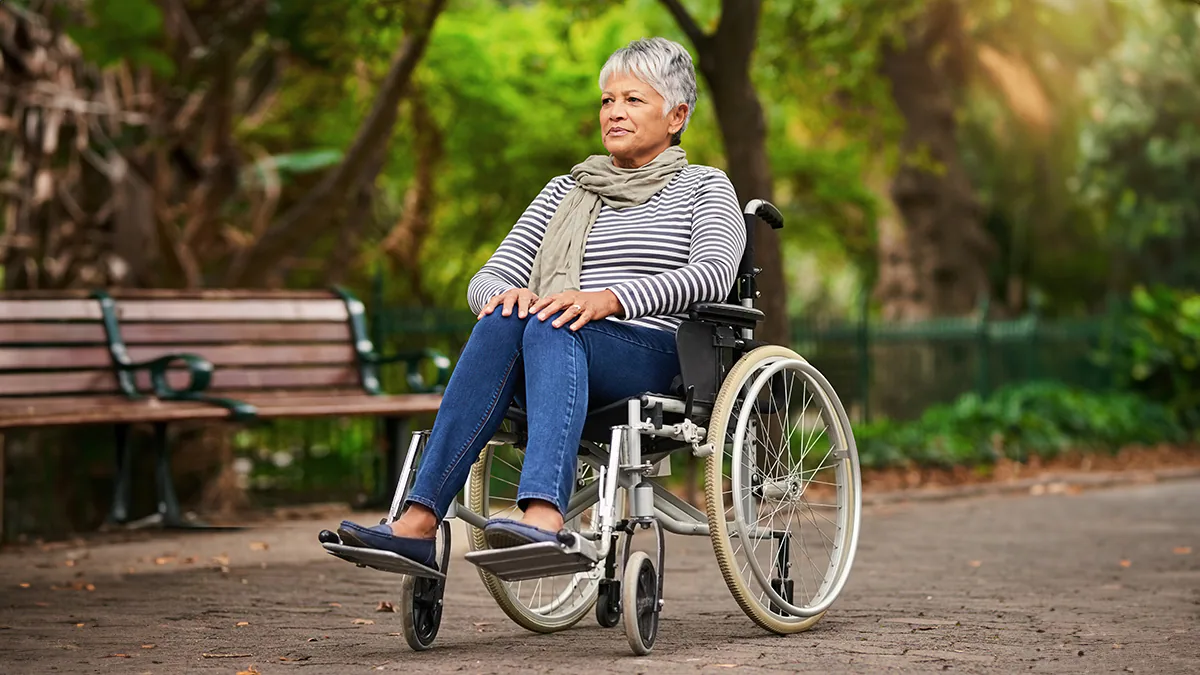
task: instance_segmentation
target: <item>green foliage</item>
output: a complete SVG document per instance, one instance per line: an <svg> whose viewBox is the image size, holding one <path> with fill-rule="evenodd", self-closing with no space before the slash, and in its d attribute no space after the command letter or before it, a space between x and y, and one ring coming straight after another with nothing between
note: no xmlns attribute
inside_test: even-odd
<svg viewBox="0 0 1200 675"><path fill-rule="evenodd" d="M1171 407L1189 427L1200 428L1200 293L1162 287L1137 287L1132 296L1133 313L1128 322L1129 333L1124 345L1129 360L1130 374L1134 388Z"/></svg>
<svg viewBox="0 0 1200 675"><path fill-rule="evenodd" d="M1200 168L1200 7L1170 0L1137 4L1140 9L1113 57L1090 72L1085 89L1092 98L1092 122L1080 135L1079 197L1102 217L1107 237L1119 266L1115 269L1124 290L1140 282L1200 288L1200 203L1195 199Z"/></svg>
<svg viewBox="0 0 1200 675"><path fill-rule="evenodd" d="M85 56L100 66L107 66L123 60L135 65L146 65L160 75L168 76L174 72L174 65L161 48L163 17L161 10L153 0L92 0L86 4L87 20L68 23L68 34L80 47Z"/></svg>
<svg viewBox="0 0 1200 675"><path fill-rule="evenodd" d="M932 407L914 422L877 421L857 426L854 431L862 465L866 468L885 468L909 466L946 467L988 465L1003 457L1022 462L1033 456L1050 459L1066 451L1114 452L1126 446L1185 441L1188 436L1172 412L1164 406L1132 393L1097 393L1071 388L1056 382L1032 382L1001 388L984 400L975 394L964 395L952 404Z"/></svg>

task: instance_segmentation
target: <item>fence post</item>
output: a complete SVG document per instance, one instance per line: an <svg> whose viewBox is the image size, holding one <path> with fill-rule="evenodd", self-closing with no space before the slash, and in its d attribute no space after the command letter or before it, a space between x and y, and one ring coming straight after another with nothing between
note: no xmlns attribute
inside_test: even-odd
<svg viewBox="0 0 1200 675"><path fill-rule="evenodd" d="M988 331L989 327L988 318L990 306L990 299L986 293L981 298L979 309L979 320L977 332L977 351L978 359L977 382L977 392L981 398L986 397L990 388L990 378L989 374L990 362L989 338Z"/></svg>
<svg viewBox="0 0 1200 675"><path fill-rule="evenodd" d="M869 293L864 289L861 294L860 311L857 334L859 385L860 394L862 398L862 423L870 422L870 394L871 360L868 311L869 307Z"/></svg>

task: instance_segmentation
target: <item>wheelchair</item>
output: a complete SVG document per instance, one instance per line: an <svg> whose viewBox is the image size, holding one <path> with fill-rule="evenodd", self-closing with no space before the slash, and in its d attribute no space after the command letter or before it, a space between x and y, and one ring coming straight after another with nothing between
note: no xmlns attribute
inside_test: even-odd
<svg viewBox="0 0 1200 675"><path fill-rule="evenodd" d="M519 517L515 496L525 441L525 412L515 407L508 409L504 427L488 443L471 469L469 480L438 529L438 573L413 564L391 553L342 545L335 532L321 531L319 539L328 553L362 567L403 574L399 607L405 639L413 650L430 649L438 633L451 548L449 520L458 518L468 523L469 549L465 559L476 566L484 586L511 620L533 632L550 633L571 628L591 611L603 628L621 624L634 654L648 655L654 647L663 600L665 533L709 537L722 576L736 603L753 622L773 634L792 634L809 629L825 614L845 584L855 557L861 510L861 478L857 450L848 416L828 380L794 350L754 340L754 329L764 316L755 306L754 225L759 217L777 231L784 226L780 212L768 202L754 199L743 211L748 238L735 285L726 303L695 303L675 334L682 372L671 393L650 392L589 411L581 441L576 486L557 541L490 550L481 530L491 517ZM656 481L674 454L688 452L703 460L705 508L701 511ZM430 432L413 433L386 522L397 520L417 461ZM635 534L650 530L654 554L631 550Z"/></svg>

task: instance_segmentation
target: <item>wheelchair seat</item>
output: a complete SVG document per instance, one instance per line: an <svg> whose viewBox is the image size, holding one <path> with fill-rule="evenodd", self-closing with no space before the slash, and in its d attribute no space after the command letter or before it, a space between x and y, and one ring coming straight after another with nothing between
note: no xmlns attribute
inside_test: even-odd
<svg viewBox="0 0 1200 675"><path fill-rule="evenodd" d="M612 427L628 423L628 402L649 395L667 398L680 398L678 397L650 392L644 392L606 405L589 410L585 423L581 440L599 444L606 444L611 441ZM527 411L514 404L506 412L505 418L516 424L520 435L524 435L527 418ZM661 420L664 425L680 424L685 418L683 414L663 411ZM653 446L658 439L646 438L643 442ZM693 422L702 422L693 415Z"/></svg>

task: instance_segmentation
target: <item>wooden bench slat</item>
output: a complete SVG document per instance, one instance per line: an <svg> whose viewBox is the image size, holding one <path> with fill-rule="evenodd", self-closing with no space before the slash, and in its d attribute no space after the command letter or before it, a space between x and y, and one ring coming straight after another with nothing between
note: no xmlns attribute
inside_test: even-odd
<svg viewBox="0 0 1200 675"><path fill-rule="evenodd" d="M271 323L210 323L188 324L148 323L126 323L121 326L122 335L127 345L145 344L228 343L351 342L349 325L344 321L333 322Z"/></svg>
<svg viewBox="0 0 1200 675"><path fill-rule="evenodd" d="M10 373L0 374L0 396L79 393L102 393L119 391L115 375L109 368L104 370L52 372L48 373Z"/></svg>
<svg viewBox="0 0 1200 675"><path fill-rule="evenodd" d="M106 336L102 325L98 322L91 323L14 323L8 324L0 323L0 344L102 344L106 342Z"/></svg>
<svg viewBox="0 0 1200 675"><path fill-rule="evenodd" d="M229 390L250 390L280 388L308 389L361 387L357 367L319 367L278 368L218 368L214 371L211 383L207 393L217 393L224 395ZM168 373L168 381L174 388L186 387L189 377L185 370L173 370ZM141 390L150 391L151 384L149 374L144 371L138 373L137 382Z"/></svg>
<svg viewBox="0 0 1200 675"><path fill-rule="evenodd" d="M337 397L312 397L299 393L281 395L268 393L256 395L252 394L239 399L256 406L260 417L314 417L364 415L410 415L435 413L441 404L442 396L438 394L413 394L390 396L373 396L362 394Z"/></svg>
<svg viewBox="0 0 1200 675"><path fill-rule="evenodd" d="M165 300L121 300L116 302L118 319L123 323L145 321L151 322L174 321L196 322L213 321L343 321L348 319L346 305L339 299L313 300L255 300L247 299L225 300Z"/></svg>
<svg viewBox="0 0 1200 675"><path fill-rule="evenodd" d="M106 345L88 345L86 346L15 348L0 347L0 371L19 369L41 369L62 370L95 369L111 367L112 360Z"/></svg>
<svg viewBox="0 0 1200 675"><path fill-rule="evenodd" d="M96 300L76 299L54 300L50 299L36 300L16 300L0 299L0 322L13 321L80 320L99 320L101 316L99 304Z"/></svg>
<svg viewBox="0 0 1200 675"><path fill-rule="evenodd" d="M142 362L171 353L189 353L196 354L214 364L218 373L228 367L247 366L352 365L356 363L357 356L349 343L328 345L280 345L267 347L255 345L206 345L134 346L129 348L130 358L137 362Z"/></svg>
<svg viewBox="0 0 1200 675"><path fill-rule="evenodd" d="M196 354L212 363L219 369L231 366L273 366L347 364L356 364L356 354L349 344L328 344L324 345L283 345L268 347L252 345L204 345L138 346L130 347L128 351L133 362L144 362L171 353L185 353ZM58 347L8 348L0 347L0 371L18 369L37 369L58 370L103 368L111 365L111 359L106 346L97 345L66 348Z"/></svg>
<svg viewBox="0 0 1200 675"><path fill-rule="evenodd" d="M93 397L27 398L8 400L0 399L0 429L23 428L57 425L130 423L184 420L225 419L229 414L228 410L200 402L162 402L152 398L133 401L119 395Z"/></svg>

